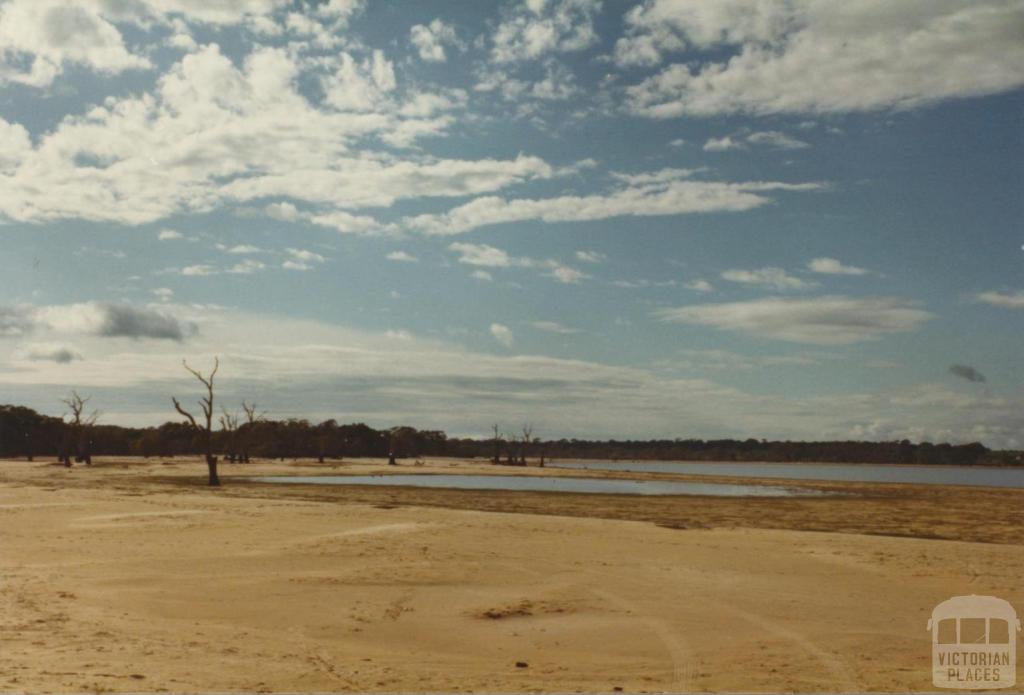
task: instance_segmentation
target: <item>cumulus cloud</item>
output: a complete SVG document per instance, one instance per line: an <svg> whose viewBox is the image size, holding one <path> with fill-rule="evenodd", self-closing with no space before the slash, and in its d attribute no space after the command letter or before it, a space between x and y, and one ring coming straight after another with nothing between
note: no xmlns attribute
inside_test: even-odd
<svg viewBox="0 0 1024 695"><path fill-rule="evenodd" d="M1024 309L1024 290L1014 292L1008 292L988 291L977 294L974 298L976 302L1007 309Z"/></svg>
<svg viewBox="0 0 1024 695"><path fill-rule="evenodd" d="M449 245L448 249L459 254L458 262L470 265L489 267L508 267L521 264L505 251L485 244L476 244L455 242Z"/></svg>
<svg viewBox="0 0 1024 695"><path fill-rule="evenodd" d="M71 3L64 0L8 0L0 9L0 83L14 82L40 88L49 86L68 64L81 65L100 73L114 74L133 69L147 69L153 66L146 57L132 53L126 48L120 31L102 15L94 2Z"/></svg>
<svg viewBox="0 0 1024 695"><path fill-rule="evenodd" d="M814 258L807 264L807 268L814 273L832 275L842 275L859 276L868 274L868 270L858 267L845 265L838 260L826 257Z"/></svg>
<svg viewBox="0 0 1024 695"><path fill-rule="evenodd" d="M823 188L819 183L792 184L777 182L754 182L736 183L693 181L671 181L663 184L622 188L605 195L575 196L571 195L541 199L506 199L496 196L480 197L440 215L428 214L405 218L402 224L411 229L433 235L447 235L463 233L479 227L526 220L540 220L548 223L586 221L626 216L652 216L715 212L737 212L756 208L771 202L763 193L775 191L808 191Z"/></svg>
<svg viewBox="0 0 1024 695"><path fill-rule="evenodd" d="M934 316L919 307L917 302L895 297L878 297L858 298L839 295L828 295L802 299L773 297L741 302L695 305L659 310L654 315L662 321L714 327L722 330L746 333L754 336L792 342L827 345L839 345L877 339L888 334L913 331Z"/></svg>
<svg viewBox="0 0 1024 695"><path fill-rule="evenodd" d="M719 138L709 138L705 143L702 149L709 152L736 150L746 150L749 145L769 147L777 149L795 150L810 147L808 143L778 131L757 131L744 135L726 136Z"/></svg>
<svg viewBox="0 0 1024 695"><path fill-rule="evenodd" d="M163 229L158 232L157 237L159 241L163 241L178 240L183 238L183 235L179 232L172 229Z"/></svg>
<svg viewBox="0 0 1024 695"><path fill-rule="evenodd" d="M779 290L800 290L813 287L815 283L810 283L799 278L788 274L783 269L775 267L766 267L755 270L741 270L737 269L727 270L721 273L722 279L741 284L759 286Z"/></svg>
<svg viewBox="0 0 1024 695"><path fill-rule="evenodd" d="M511 63L540 58L548 53L579 51L593 44L598 38L593 25L594 18L601 6L600 0L526 0L514 7L509 16L498 25L491 38L492 43L491 58L497 63Z"/></svg>
<svg viewBox="0 0 1024 695"><path fill-rule="evenodd" d="M394 147L410 147L421 138L443 134L452 122L451 112L465 103L456 90L428 96L397 86L392 64L378 50L362 61L346 54L323 59L312 67L283 48L257 46L236 65L214 45L205 45L171 66L149 92L109 98L82 115L69 115L33 143L17 124L0 124L0 130L11 134L0 148L0 217L23 222L77 219L135 224L154 222L178 213L202 213L227 205L278 199L264 208L267 215L290 222L303 217L348 233L380 232L381 224L352 210L369 207L387 207L402 199L488 194L513 184L553 177L557 173L542 159L524 154L510 160L485 159L473 160L445 159L422 154L399 159L392 152L364 146L375 137ZM325 92L322 103L312 103L296 86L301 78L312 79L323 76ZM315 208L303 214L296 203Z"/></svg>
<svg viewBox="0 0 1024 695"><path fill-rule="evenodd" d="M449 249L459 254L458 262L468 265L495 268L507 268L516 267L546 270L548 276L564 284L573 284L590 277L579 270L565 265L554 259L537 259L526 257L514 257L503 250L484 244L475 244L457 242L449 245ZM487 279L491 279L489 273Z"/></svg>
<svg viewBox="0 0 1024 695"><path fill-rule="evenodd" d="M417 257L403 250L399 250L388 253L386 257L388 260L400 262L414 263L420 261Z"/></svg>
<svg viewBox="0 0 1024 695"><path fill-rule="evenodd" d="M475 279L487 282L492 282L493 278L492 274L486 271L478 269L473 271L470 276Z"/></svg>
<svg viewBox="0 0 1024 695"><path fill-rule="evenodd" d="M258 272L266 268L266 264L260 261L253 259L246 259L228 268L226 272L230 274L237 274L246 275Z"/></svg>
<svg viewBox="0 0 1024 695"><path fill-rule="evenodd" d="M985 376L975 368L967 365L959 364L954 364L949 367L949 373L958 377L974 383L982 383L986 382Z"/></svg>
<svg viewBox="0 0 1024 695"><path fill-rule="evenodd" d="M308 250L292 248L285 249L289 257L281 264L284 269L296 271L305 271L312 270L315 265L324 263L327 259L320 254Z"/></svg>
<svg viewBox="0 0 1024 695"><path fill-rule="evenodd" d="M579 260L583 262L596 264L604 262L608 258L605 254L590 250L577 250L575 253L575 257Z"/></svg>
<svg viewBox="0 0 1024 695"><path fill-rule="evenodd" d="M206 276L217 274L217 269L211 265L207 264L195 264L181 268L180 273L183 276L191 277Z"/></svg>
<svg viewBox="0 0 1024 695"><path fill-rule="evenodd" d="M489 331L494 339L505 347L511 347L514 341L513 333L509 327L499 323L491 323Z"/></svg>
<svg viewBox="0 0 1024 695"><path fill-rule="evenodd" d="M427 25L416 24L410 30L410 41L417 50L421 59L428 62L445 62L447 58L445 46L461 47L465 45L458 39L455 29L437 17Z"/></svg>
<svg viewBox="0 0 1024 695"><path fill-rule="evenodd" d="M615 48L615 59L622 65L655 65L680 49L729 54L723 61L674 62L628 90L634 112L654 118L743 112L752 114L853 112L887 108L911 108L943 99L999 93L1024 85L1024 44L1018 39L1024 8L1019 2L978 3L967 0L909 3L834 3L815 0L775 3L752 0L724 0L712 3L650 0L626 15L627 33Z"/></svg>
<svg viewBox="0 0 1024 695"><path fill-rule="evenodd" d="M735 140L729 136L718 138L709 138L702 147L703 150L709 152L715 152L744 149L745 145L741 141Z"/></svg>

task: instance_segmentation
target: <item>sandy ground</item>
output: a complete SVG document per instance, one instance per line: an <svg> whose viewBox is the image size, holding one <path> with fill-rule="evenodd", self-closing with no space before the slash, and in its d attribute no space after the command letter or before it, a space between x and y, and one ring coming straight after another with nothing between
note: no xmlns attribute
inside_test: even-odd
<svg viewBox="0 0 1024 695"><path fill-rule="evenodd" d="M971 593L997 595L1024 609L1024 491L830 484L820 489L844 495L815 500L667 498L432 490L285 487L244 484L238 475L387 471L380 462L333 467L306 462L223 466L224 488L203 488L204 465L179 459L169 463L101 460L69 471L49 463L0 462L0 691L479 691L930 690L930 641L925 626L933 605L951 596ZM420 468L407 461L400 472L496 471L480 464L433 460ZM531 469L529 474L579 474Z"/></svg>

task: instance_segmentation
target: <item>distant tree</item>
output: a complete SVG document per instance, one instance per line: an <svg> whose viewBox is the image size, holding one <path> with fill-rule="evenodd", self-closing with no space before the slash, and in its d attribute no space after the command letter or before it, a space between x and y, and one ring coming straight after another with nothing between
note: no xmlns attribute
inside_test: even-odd
<svg viewBox="0 0 1024 695"><path fill-rule="evenodd" d="M522 437L520 445L520 464L525 466L527 461L528 451L528 447L533 441L532 436L533 428L532 424L524 424L522 428Z"/></svg>
<svg viewBox="0 0 1024 695"><path fill-rule="evenodd" d="M224 435L224 444L226 452L226 456L229 463L235 463L236 459L240 461L241 457L238 453L238 439L239 417L238 413L231 413L227 409L222 407L222 414L219 419Z"/></svg>
<svg viewBox="0 0 1024 695"><path fill-rule="evenodd" d="M492 442L493 440L493 452L492 463L496 465L500 463L501 444L502 436L499 429L499 425L495 423L492 428L493 432Z"/></svg>
<svg viewBox="0 0 1024 695"><path fill-rule="evenodd" d="M192 414L185 410L176 398L172 396L172 401L178 413L186 417L195 432L200 435L205 460L208 467L209 481L209 486L220 486L217 470L217 459L213 452L212 426L214 407L214 379L219 367L219 359L215 357L214 366L208 377L204 377L200 371L192 369L183 359L183 367L200 381L206 389L207 395L199 401L205 421L205 425L200 425Z"/></svg>
<svg viewBox="0 0 1024 695"><path fill-rule="evenodd" d="M243 400L241 406L245 414L246 421L241 428L241 463L250 463L250 451L254 435L254 431L258 422L262 422L265 418L266 412L257 412L257 406L255 402L250 404Z"/></svg>
<svg viewBox="0 0 1024 695"><path fill-rule="evenodd" d="M76 462L83 462L91 466L91 429L101 414L96 409L86 415L85 408L91 397L83 398L74 389L69 396L61 400L70 410L68 423L69 435L65 440L62 457L65 467L71 467L70 450L74 451Z"/></svg>

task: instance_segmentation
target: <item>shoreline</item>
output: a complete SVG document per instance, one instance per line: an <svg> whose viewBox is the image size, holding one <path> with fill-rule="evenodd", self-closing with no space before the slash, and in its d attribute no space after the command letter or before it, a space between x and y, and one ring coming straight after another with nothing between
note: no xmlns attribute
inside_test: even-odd
<svg viewBox="0 0 1024 695"><path fill-rule="evenodd" d="M931 691L930 640L925 626L933 606L951 596L977 592L1024 604L1024 490L913 485L830 485L857 493L825 498L657 496L247 483L240 478L256 475L389 471L385 461L222 464L223 488L206 487L205 465L197 459L168 462L98 458L92 467L65 468L45 462L0 461L0 517L6 533L0 567L0 691L119 692L449 692L459 690L495 692L836 691ZM398 472L475 473L481 464L430 460Z"/></svg>

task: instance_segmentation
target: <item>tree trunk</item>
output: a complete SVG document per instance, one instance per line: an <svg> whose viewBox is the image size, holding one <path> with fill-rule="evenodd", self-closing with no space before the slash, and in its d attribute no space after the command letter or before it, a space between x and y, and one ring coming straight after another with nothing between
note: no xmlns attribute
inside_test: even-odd
<svg viewBox="0 0 1024 695"><path fill-rule="evenodd" d="M211 455L207 455L206 458L209 474L209 479L208 486L220 486L220 482L217 471L217 458Z"/></svg>

